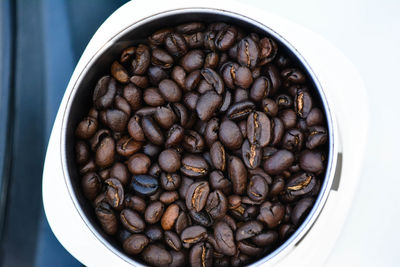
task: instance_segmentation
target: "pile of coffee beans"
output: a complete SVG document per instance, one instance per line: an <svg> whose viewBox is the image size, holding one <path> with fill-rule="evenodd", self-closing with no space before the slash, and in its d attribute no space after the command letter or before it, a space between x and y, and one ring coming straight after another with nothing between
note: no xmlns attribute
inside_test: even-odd
<svg viewBox="0 0 400 267"><path fill-rule="evenodd" d="M295 58L287 54L273 38L246 32L241 28L221 22L207 25L198 21L160 30L151 35L146 42L125 49L110 67L110 74L100 78L95 86L90 110L76 127L76 160L81 176L81 188L84 196L91 202L100 227L121 244L121 248L135 260L154 266L242 266L253 262L267 255L290 237L303 221L313 206L324 178L328 148L328 135L325 116L312 83Z"/></svg>

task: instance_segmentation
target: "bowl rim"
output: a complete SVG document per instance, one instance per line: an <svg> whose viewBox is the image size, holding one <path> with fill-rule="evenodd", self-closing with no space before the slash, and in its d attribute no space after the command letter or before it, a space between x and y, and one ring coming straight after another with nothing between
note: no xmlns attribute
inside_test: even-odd
<svg viewBox="0 0 400 267"><path fill-rule="evenodd" d="M339 149L337 142L337 125L334 119L334 114L325 94L324 90L310 65L297 49L286 39L282 35L263 23L242 14L213 7L186 7L167 10L142 18L130 24L107 40L89 59L85 64L73 83L67 99L65 108L62 113L61 128L60 148L61 163L64 180L70 197L74 206L82 220L96 238L106 247L122 260L132 265L145 266L139 262L132 258L110 243L94 228L87 215L82 208L72 184L68 168L66 144L67 142L67 127L70 116L72 103L73 103L80 85L86 74L92 67L99 57L117 42L121 38L132 30L149 22L170 16L194 13L201 13L216 14L231 18L235 20L243 21L249 25L253 25L277 39L299 60L314 84L321 101L326 118L329 138L328 159L324 181L321 185L320 191L311 210L304 221L286 241L267 255L250 264L249 266L258 266L271 260L285 255L304 238L317 219L323 208L329 195L335 175L337 164Z"/></svg>

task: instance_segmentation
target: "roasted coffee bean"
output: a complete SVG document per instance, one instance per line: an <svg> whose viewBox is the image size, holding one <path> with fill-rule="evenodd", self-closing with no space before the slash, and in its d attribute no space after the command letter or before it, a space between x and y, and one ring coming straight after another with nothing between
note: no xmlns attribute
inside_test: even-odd
<svg viewBox="0 0 400 267"><path fill-rule="evenodd" d="M158 161L159 165L163 171L170 173L176 172L180 167L181 163L181 158L179 153L174 149L168 149L163 151L162 151L159 156Z"/></svg>
<svg viewBox="0 0 400 267"><path fill-rule="evenodd" d="M116 217L112 209L108 204L104 202L101 202L96 206L95 211L96 216L99 221L102 228L107 234L112 235L116 234L118 229L118 222Z"/></svg>
<svg viewBox="0 0 400 267"><path fill-rule="evenodd" d="M133 155L128 159L127 164L129 171L133 174L146 174L150 168L151 162L150 158L146 155L142 153L137 153Z"/></svg>
<svg viewBox="0 0 400 267"><path fill-rule="evenodd" d="M152 265L153 266L168 266L172 261L172 257L170 253L165 249L159 246L154 244L149 244L144 250L141 255L143 256L143 260L148 264Z"/></svg>
<svg viewBox="0 0 400 267"><path fill-rule="evenodd" d="M249 183L247 187L247 194L252 200L257 201L261 201L265 200L268 194L268 189L269 189L267 181L262 177L257 175L253 175L249 180Z"/></svg>
<svg viewBox="0 0 400 267"><path fill-rule="evenodd" d="M251 238L261 233L263 229L263 226L261 222L254 220L255 221L250 221L245 223L236 230L235 238L238 242L239 241Z"/></svg>
<svg viewBox="0 0 400 267"><path fill-rule="evenodd" d="M257 168L261 164L262 156L261 147L257 144L250 144L250 143L247 139L243 142L242 149L242 158L244 163L248 169L253 169Z"/></svg>
<svg viewBox="0 0 400 267"><path fill-rule="evenodd" d="M159 90L164 99L169 102L177 102L181 100L182 94L181 90L177 84L172 80L168 79L163 79L159 84Z"/></svg>
<svg viewBox="0 0 400 267"><path fill-rule="evenodd" d="M203 152L205 146L205 142L202 136L195 131L191 130L190 130L185 133L183 138L182 145L185 150L190 153L199 153Z"/></svg>
<svg viewBox="0 0 400 267"><path fill-rule="evenodd" d="M135 175L132 177L132 181L130 185L133 191L138 194L140 195L147 196L151 195L155 193L159 187L158 180L155 178L149 175Z"/></svg>
<svg viewBox="0 0 400 267"><path fill-rule="evenodd" d="M180 251L182 247L182 244L180 238L175 232L169 231L165 231L164 236L165 243L170 246L170 247L176 251Z"/></svg>
<svg viewBox="0 0 400 267"><path fill-rule="evenodd" d="M131 83L130 83L124 87L123 92L123 96L127 101L131 107L132 110L135 111L141 108L142 104L141 97L142 99L142 91L137 87Z"/></svg>
<svg viewBox="0 0 400 267"><path fill-rule="evenodd" d="M209 185L208 182L197 182L190 185L186 194L186 206L187 206L189 210L194 210L197 212L201 211L204 207L206 203L208 195L210 191Z"/></svg>
<svg viewBox="0 0 400 267"><path fill-rule="evenodd" d="M164 230L171 230L173 227L179 215L179 208L177 204L170 204L172 205L168 206L161 219L161 225Z"/></svg>
<svg viewBox="0 0 400 267"><path fill-rule="evenodd" d="M241 146L243 142L243 138L240 130L236 123L233 123L235 122L228 120L224 120L221 124L219 128L219 138L223 145L228 148L232 150L239 149Z"/></svg>
<svg viewBox="0 0 400 267"><path fill-rule="evenodd" d="M83 139L88 139L90 138L96 133L98 126L97 120L91 117L86 117L79 123L76 129L75 134L78 138Z"/></svg>
<svg viewBox="0 0 400 267"><path fill-rule="evenodd" d="M183 140L184 134L184 130L182 126L175 124L174 124L169 130L166 137L165 146L166 148L178 146L181 142Z"/></svg>
<svg viewBox="0 0 400 267"><path fill-rule="evenodd" d="M238 43L237 54L237 59L240 64L244 66L246 66L250 68L254 68L257 64L259 60L259 48L256 42L252 39L248 37L247 37L243 39Z"/></svg>
<svg viewBox="0 0 400 267"><path fill-rule="evenodd" d="M145 227L145 223L144 221L138 213L129 209L125 209L121 211L120 216L121 222L124 227L129 231L133 233L139 233L143 231Z"/></svg>
<svg viewBox="0 0 400 267"><path fill-rule="evenodd" d="M314 199L309 197L301 199L299 202L298 201L292 212L291 216L291 220L294 225L299 225L305 218L306 217L313 206L314 202Z"/></svg>
<svg viewBox="0 0 400 267"><path fill-rule="evenodd" d="M164 104L165 102L165 101L158 88L150 87L146 89L145 88L143 95L143 99L146 104L152 106L160 106Z"/></svg>
<svg viewBox="0 0 400 267"><path fill-rule="evenodd" d="M98 109L104 109L109 108L112 104L117 90L116 86L116 82L115 79L114 79L109 76L105 76L101 78L98 81L94 90L93 96L93 100L94 106Z"/></svg>
<svg viewBox="0 0 400 267"><path fill-rule="evenodd" d="M229 194L231 193L232 185L230 180L224 177L224 173L223 175L222 171L217 171L217 170L210 173L210 177L209 179L211 188L215 190L220 190L225 194Z"/></svg>
<svg viewBox="0 0 400 267"><path fill-rule="evenodd" d="M324 181L329 151L329 131L326 116L313 81L294 54L288 53L288 49L274 38L223 22L206 24L199 20L161 29L140 40L129 40L136 46L122 47L120 56L110 59L106 76L99 76L92 95L91 104L76 124L74 145L75 162L80 175L80 192L94 209L100 227L133 259L148 265L161 266L240 266L252 264L283 244L299 227L311 211Z"/></svg>
<svg viewBox="0 0 400 267"><path fill-rule="evenodd" d="M196 109L197 114L200 119L204 121L208 121L214 114L219 108L222 102L222 97L215 92L210 90L206 92L200 96L197 102Z"/></svg>
<svg viewBox="0 0 400 267"><path fill-rule="evenodd" d="M184 229L181 234L180 237L185 248L189 248L192 245L202 241L206 239L207 237L207 229L202 226L196 225L194 226L190 226Z"/></svg>
<svg viewBox="0 0 400 267"><path fill-rule="evenodd" d="M312 126L322 125L324 117L322 111L318 108L312 108L309 113L306 119L306 122L307 126L311 127Z"/></svg>
<svg viewBox="0 0 400 267"><path fill-rule="evenodd" d="M185 175L190 177L197 178L203 177L207 175L209 170L209 167L207 163L204 159L203 157L192 154L187 154L189 155L184 156L182 160L181 168L180 169L181 173Z"/></svg>
<svg viewBox="0 0 400 267"><path fill-rule="evenodd" d="M246 169L243 163L238 157L232 156L228 159L228 171L229 177L232 182L233 192L236 194L243 194L245 191L247 183L247 174Z"/></svg>
<svg viewBox="0 0 400 267"><path fill-rule="evenodd" d="M107 184L106 195L106 199L109 204L114 208L118 209L119 208L123 205L124 199L124 190L123 186L119 180L115 178L110 178L105 181L105 184Z"/></svg>
<svg viewBox="0 0 400 267"><path fill-rule="evenodd" d="M273 228L279 225L284 216L285 212L285 208L282 204L278 203L272 203L268 201L263 203L260 207L260 213L257 219L265 223L269 228Z"/></svg>
<svg viewBox="0 0 400 267"><path fill-rule="evenodd" d="M246 118L250 113L254 111L255 107L255 105L253 102L249 101L243 101L234 104L227 110L226 114L229 119L234 120L240 120Z"/></svg>
<svg viewBox="0 0 400 267"><path fill-rule="evenodd" d="M220 190L217 190L210 193L207 199L207 203L206 204L205 209L210 215L213 219L213 220L217 220L225 216L226 213L228 208L228 202L225 196Z"/></svg>
<svg viewBox="0 0 400 267"><path fill-rule="evenodd" d="M294 154L287 150L280 150L275 153L268 159L264 162L264 169L267 173L271 175L275 175L279 174L291 166L294 160Z"/></svg>
<svg viewBox="0 0 400 267"><path fill-rule="evenodd" d="M266 232L263 232L257 235L252 237L251 240L254 244L260 247L269 247L274 245L278 240L278 234L276 231L270 230Z"/></svg>
<svg viewBox="0 0 400 267"><path fill-rule="evenodd" d="M160 128L154 121L151 117L145 116L142 120L142 127L145 137L151 142L156 145L162 145L164 142L164 137L162 132Z"/></svg>
<svg viewBox="0 0 400 267"><path fill-rule="evenodd" d="M123 242L123 247L124 251L131 255L135 255L141 253L144 248L148 245L149 241L149 240L145 235L141 234L133 234Z"/></svg>
<svg viewBox="0 0 400 267"><path fill-rule="evenodd" d="M134 195L126 195L124 198L124 206L127 208L129 208L136 211L140 213L144 213L146 207L146 203L143 199L138 196Z"/></svg>
<svg viewBox="0 0 400 267"><path fill-rule="evenodd" d="M139 151L142 147L143 146L142 142L135 141L132 137L128 136L124 136L119 140L118 141L116 145L116 152L120 155L126 157L128 157Z"/></svg>
<svg viewBox="0 0 400 267"><path fill-rule="evenodd" d="M327 131L324 127L320 126L314 126L309 128L309 133L306 142L306 147L309 149L314 149L326 143L328 139L328 136Z"/></svg>
<svg viewBox="0 0 400 267"><path fill-rule="evenodd" d="M194 70L187 75L185 80L184 87L187 91L190 91L196 88L201 80L202 78L200 70Z"/></svg>
<svg viewBox="0 0 400 267"><path fill-rule="evenodd" d="M163 214L164 210L164 204L158 201L156 201L151 203L150 203L147 207L144 214L144 218L147 223L154 224L158 222L161 218Z"/></svg>
<svg viewBox="0 0 400 267"><path fill-rule="evenodd" d="M83 176L81 183L84 196L89 200L94 200L99 193L101 189L101 180L98 174L97 174L93 172L89 172Z"/></svg>
<svg viewBox="0 0 400 267"><path fill-rule="evenodd" d="M301 153L299 160L300 166L300 168L303 170L307 172L312 172L316 174L320 174L323 171L324 167L324 162L323 164L324 159L323 155L319 152L315 151L306 150Z"/></svg>
<svg viewBox="0 0 400 267"><path fill-rule="evenodd" d="M189 261L191 266L194 267L211 267L213 263L213 247L207 242L203 242L198 244L197 244L192 247L189 253Z"/></svg>
<svg viewBox="0 0 400 267"><path fill-rule="evenodd" d="M253 112L248 116L247 121L247 136L250 143L259 145L262 147L266 146L270 142L271 136L271 124L269 118L262 112Z"/></svg>
<svg viewBox="0 0 400 267"><path fill-rule="evenodd" d="M235 255L237 250L236 249L236 244L234 238L233 232L232 230L226 222L222 221L217 221L213 228L215 240L219 248L219 249L224 255L231 256Z"/></svg>
<svg viewBox="0 0 400 267"><path fill-rule="evenodd" d="M164 171L161 175L160 179L161 185L164 190L172 191L177 189L180 186L181 182L181 178L179 174L175 173L164 173Z"/></svg>
<svg viewBox="0 0 400 267"><path fill-rule="evenodd" d="M292 151L299 151L302 149L304 140L304 136L302 132L296 129L290 129L292 130L288 130L285 134L282 141L282 147L285 149Z"/></svg>

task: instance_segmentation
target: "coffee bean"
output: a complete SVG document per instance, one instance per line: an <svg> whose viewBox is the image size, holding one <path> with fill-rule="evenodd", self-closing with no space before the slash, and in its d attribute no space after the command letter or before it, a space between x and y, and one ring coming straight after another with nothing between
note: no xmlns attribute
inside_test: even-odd
<svg viewBox="0 0 400 267"><path fill-rule="evenodd" d="M161 130L151 117L145 116L142 120L142 127L145 137L151 142L156 145L162 145L164 142L164 137Z"/></svg>
<svg viewBox="0 0 400 267"><path fill-rule="evenodd" d="M189 253L189 261L191 266L194 267L210 267L212 266L213 258L213 250L212 246L208 243L207 242L203 242L197 244L192 247Z"/></svg>
<svg viewBox="0 0 400 267"><path fill-rule="evenodd" d="M148 87L149 85L149 80L147 76L135 75L134 75L130 78L130 82L139 87L143 89Z"/></svg>
<svg viewBox="0 0 400 267"><path fill-rule="evenodd" d="M304 171L311 172L318 174L319 174L323 171L324 167L324 162L323 164L324 159L323 155L319 152L307 150L306 150L301 153L299 161L300 164L300 168L304 170Z"/></svg>
<svg viewBox="0 0 400 267"><path fill-rule="evenodd" d="M115 178L110 178L105 181L105 184L107 184L106 195L106 199L109 204L114 208L119 208L123 205L124 199L124 190L123 186L119 180Z"/></svg>
<svg viewBox="0 0 400 267"><path fill-rule="evenodd" d="M222 79L218 73L212 69L210 68L204 68L203 70L202 68L201 74L208 83L212 85L214 89L218 94L222 94L224 91L224 84Z"/></svg>
<svg viewBox="0 0 400 267"><path fill-rule="evenodd" d="M202 78L200 70L194 70L187 75L184 83L184 87L187 91L191 91L197 87L199 83Z"/></svg>
<svg viewBox="0 0 400 267"><path fill-rule="evenodd" d="M226 113L228 118L232 120L240 120L246 118L255 108L255 106L253 102L249 101L243 101L234 104L228 109Z"/></svg>
<svg viewBox="0 0 400 267"><path fill-rule="evenodd" d="M189 155L184 156L182 160L181 168L180 169L181 173L182 173L187 176L197 178L203 177L208 174L209 167L207 163L204 159L203 157L192 154L187 154Z"/></svg>
<svg viewBox="0 0 400 267"><path fill-rule="evenodd" d="M292 130L288 130L285 134L282 141L282 147L288 150L293 151L299 151L302 149L304 140L304 136L302 132L296 129L290 129Z"/></svg>
<svg viewBox="0 0 400 267"><path fill-rule="evenodd" d="M177 189L180 186L181 182L181 178L179 174L175 173L164 173L164 171L161 175L160 179L161 185L164 190L172 191Z"/></svg>
<svg viewBox="0 0 400 267"><path fill-rule="evenodd" d="M306 217L313 206L314 202L314 199L309 197L308 198L304 198L299 201L294 208L292 213L291 216L291 220L294 225L299 225L305 218Z"/></svg>
<svg viewBox="0 0 400 267"><path fill-rule="evenodd" d="M247 121L247 133L248 139L251 144L257 144L261 146L262 147L266 146L270 142L271 136L271 124L269 119L264 113L260 112L253 112L248 116Z"/></svg>
<svg viewBox="0 0 400 267"><path fill-rule="evenodd" d="M227 223L222 221L218 221L214 226L214 234L215 240L219 248L224 255L231 256L235 255L236 251L236 246L232 230Z"/></svg>
<svg viewBox="0 0 400 267"><path fill-rule="evenodd" d="M204 94L200 96L197 102L196 109L197 114L200 119L204 121L208 121L214 114L219 108L222 102L222 97L215 92L216 91L208 91L204 93Z"/></svg>
<svg viewBox="0 0 400 267"><path fill-rule="evenodd" d="M120 216L121 222L124 227L129 231L133 233L139 233L143 231L145 227L145 223L144 221L138 213L129 209L125 209L121 211Z"/></svg>
<svg viewBox="0 0 400 267"><path fill-rule="evenodd" d="M119 140L118 141L116 145L116 151L119 155L123 156L128 157L139 151L142 147L144 145L140 142L134 140L133 138L128 136L124 136Z"/></svg>
<svg viewBox="0 0 400 267"><path fill-rule="evenodd" d="M223 171L214 171L210 173L210 185L212 189L217 190L219 189L220 190L225 194L230 194L232 189L231 187L232 185L230 181L226 178L225 178L223 173L221 172Z"/></svg>
<svg viewBox="0 0 400 267"><path fill-rule="evenodd" d="M306 141L306 147L309 149L315 149L315 148L325 144L327 142L328 138L327 130L323 127L319 126L314 126L309 128L309 134Z"/></svg>
<svg viewBox="0 0 400 267"><path fill-rule="evenodd" d="M131 186L132 190L136 193L144 196L148 196L154 194L157 190L159 188L158 181L157 179L149 175L134 175L132 178Z"/></svg>
<svg viewBox="0 0 400 267"><path fill-rule="evenodd" d="M95 211L96 216L99 221L102 228L107 234L112 235L116 234L116 233L118 229L118 223L115 215L112 209L108 204L104 202L101 202L96 206Z"/></svg>
<svg viewBox="0 0 400 267"><path fill-rule="evenodd" d="M199 93L195 92L187 92L183 97L183 101L186 107L190 110L194 111L196 108L197 103L200 96Z"/></svg>
<svg viewBox="0 0 400 267"><path fill-rule="evenodd" d="M252 256L256 256L262 253L263 252L263 248L261 248L253 244L246 240L244 241L242 241L238 242L238 250L247 255Z"/></svg>
<svg viewBox="0 0 400 267"><path fill-rule="evenodd" d="M181 251L177 251L171 250L170 253L172 258L172 262L168 265L171 267L181 267L185 265L186 261L186 255Z"/></svg>
<svg viewBox="0 0 400 267"><path fill-rule="evenodd" d="M181 159L179 154L176 150L172 149L168 149L161 152L158 159L158 162L162 170L163 170L170 173L176 172L180 167L181 163Z"/></svg>
<svg viewBox="0 0 400 267"><path fill-rule="evenodd" d="M115 96L117 89L116 87L116 83L115 79L114 79L109 76L103 76L103 77L99 79L94 90L93 97L93 102L96 108L99 109L105 109L110 107L111 106Z"/></svg>
<svg viewBox="0 0 400 267"><path fill-rule="evenodd" d="M142 93L140 89L131 83L130 83L124 87L123 92L123 96L127 101L131 107L132 110L135 111L141 108L142 104L141 97L142 99Z"/></svg>
<svg viewBox="0 0 400 267"><path fill-rule="evenodd" d="M235 235L235 239L238 241L239 241L251 238L259 234L260 234L263 229L263 226L261 222L257 221L250 221L245 223L240 227L238 228Z"/></svg>
<svg viewBox="0 0 400 267"><path fill-rule="evenodd" d="M198 69L201 69L204 63L204 52L200 50L191 50L182 58L180 62L182 67L183 67L186 72L191 72Z"/></svg>
<svg viewBox="0 0 400 267"><path fill-rule="evenodd" d="M271 89L271 83L268 79L267 77L262 76L260 77L259 77L254 81L250 90L250 99L252 99L254 101L260 101L264 98L268 96L269 96Z"/></svg>
<svg viewBox="0 0 400 267"><path fill-rule="evenodd" d="M207 229L202 226L197 225L195 226L190 226L184 229L181 234L180 237L185 248L188 248L194 244L195 244L204 240L207 238Z"/></svg>
<svg viewBox="0 0 400 267"><path fill-rule="evenodd" d="M165 243L170 246L170 247L176 251L180 251L182 247L182 244L180 238L175 232L169 231L165 231L164 235Z"/></svg>
<svg viewBox="0 0 400 267"><path fill-rule="evenodd" d="M228 148L232 150L238 149L242 146L243 138L241 132L237 124L232 121L228 120L224 120L221 124L219 128L219 138L223 145Z"/></svg>
<svg viewBox="0 0 400 267"><path fill-rule="evenodd" d="M191 130L188 130L184 135L182 145L185 150L190 153L199 153L203 152L205 145L204 139L203 138L200 134L195 131Z"/></svg>
<svg viewBox="0 0 400 267"><path fill-rule="evenodd" d="M165 102L165 101L158 88L150 87L146 89L145 88L143 95L143 99L146 104L150 106L160 106L164 104Z"/></svg>
<svg viewBox="0 0 400 267"><path fill-rule="evenodd" d="M256 175L254 176L253 176L249 179L249 183L247 187L247 194L252 200L257 201L264 201L268 194L268 186L267 182L263 177Z"/></svg>
<svg viewBox="0 0 400 267"><path fill-rule="evenodd" d="M204 207L206 203L208 195L210 190L208 182L198 182L191 185L190 186L186 194L186 206L187 206L189 210L194 210L197 212L201 211Z"/></svg>
<svg viewBox="0 0 400 267"><path fill-rule="evenodd" d="M290 151L286 150L280 150L275 153L268 159L264 162L264 169L268 174L273 175L279 174L285 170L286 169L290 167L294 160L294 156Z"/></svg>
<svg viewBox="0 0 400 267"><path fill-rule="evenodd" d="M111 73L112 75L118 82L123 83L128 83L129 81L129 75L127 71L118 61L114 61L112 65L111 66Z"/></svg>
<svg viewBox="0 0 400 267"><path fill-rule="evenodd" d="M323 119L324 117L322 111L318 108L312 108L309 113L306 119L307 126L312 127L310 126L315 126L323 124Z"/></svg>
<svg viewBox="0 0 400 267"><path fill-rule="evenodd" d="M248 37L247 37L243 39L238 43L237 61L242 65L250 68L254 68L257 64L259 60L259 48L256 43L255 41Z"/></svg>
<svg viewBox="0 0 400 267"><path fill-rule="evenodd" d="M148 69L148 74L150 83L154 86L158 86L159 82L169 77L166 71L160 67L158 66L150 66Z"/></svg>
<svg viewBox="0 0 400 267"><path fill-rule="evenodd" d="M260 207L260 213L257 219L265 223L269 228L273 228L280 224L280 223L284 216L285 212L285 208L282 204L278 203L272 203L268 201L263 203Z"/></svg>
<svg viewBox="0 0 400 267"><path fill-rule="evenodd" d="M164 210L164 204L158 201L156 201L151 203L147 206L147 207L145 211L144 218L147 223L154 224L158 222L161 218L163 214Z"/></svg>
<svg viewBox="0 0 400 267"><path fill-rule="evenodd" d="M182 126L175 124L169 129L169 130L167 134L165 143L165 147L169 148L170 147L174 147L179 145L183 139L184 135L184 130Z"/></svg>
<svg viewBox="0 0 400 267"><path fill-rule="evenodd" d="M124 198L124 206L140 213L144 213L146 207L146 203L141 197L134 195L126 195Z"/></svg>
<svg viewBox="0 0 400 267"><path fill-rule="evenodd" d="M91 172L89 172L83 176L81 183L84 196L88 199L91 200L95 199L96 197L99 193L101 189L101 180L97 173Z"/></svg>
<svg viewBox="0 0 400 267"><path fill-rule="evenodd" d="M165 249L160 247L160 246L152 244L151 244L146 247L142 253L143 259L146 263L151 265L154 266L167 266L172 262L172 258L170 253Z"/></svg>
<svg viewBox="0 0 400 267"><path fill-rule="evenodd" d="M254 169L258 167L260 165L262 157L261 152L261 147L257 144L250 144L248 140L247 139L243 142L242 149L242 158L244 163L248 169Z"/></svg>
<svg viewBox="0 0 400 267"><path fill-rule="evenodd" d="M97 149L96 150L95 157L95 161L96 165L102 168L108 167L112 165L114 163L115 153L115 142L113 138L109 137L104 137L100 142Z"/></svg>
<svg viewBox="0 0 400 267"><path fill-rule="evenodd" d="M225 216L226 213L228 208L228 202L225 196L220 190L217 190L212 192L208 195L207 202L205 208L205 209L215 221Z"/></svg>
<svg viewBox="0 0 400 267"><path fill-rule="evenodd" d="M149 240L145 235L141 234L133 234L123 242L123 248L127 253L131 255L135 255L141 253L146 246L148 245L149 241Z"/></svg>
<svg viewBox="0 0 400 267"><path fill-rule="evenodd" d="M169 102L177 102L181 100L182 94L181 90L176 83L172 80L168 79L163 79L159 84L159 90L164 99Z"/></svg>
<svg viewBox="0 0 400 267"><path fill-rule="evenodd" d="M228 172L230 180L232 181L233 191L236 194L242 194L245 192L247 181L247 176L246 169L243 163L238 157L233 156L228 159Z"/></svg>
<svg viewBox="0 0 400 267"><path fill-rule="evenodd" d="M184 69L180 66L175 66L172 71L171 76L171 77L183 90L185 87L186 73ZM166 78L167 78L167 76L163 77Z"/></svg>
<svg viewBox="0 0 400 267"><path fill-rule="evenodd" d="M133 174L145 174L148 172L151 162L150 158L146 155L142 153L137 153L133 155L128 159L127 164L129 171Z"/></svg>
<svg viewBox="0 0 400 267"><path fill-rule="evenodd" d="M171 230L173 227L178 217L179 213L179 207L175 204L171 204L166 210L163 215L161 219L161 225L164 230Z"/></svg>

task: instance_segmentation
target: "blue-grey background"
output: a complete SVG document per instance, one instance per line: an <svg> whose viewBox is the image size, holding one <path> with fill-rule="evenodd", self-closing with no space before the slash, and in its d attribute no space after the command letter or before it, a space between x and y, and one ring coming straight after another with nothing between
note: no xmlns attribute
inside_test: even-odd
<svg viewBox="0 0 400 267"><path fill-rule="evenodd" d="M44 155L52 123L69 78L78 59L90 37L105 18L125 2L114 0L0 0L0 199L0 266L81 266L61 246L53 236L45 219L41 202L41 176ZM285 17L322 35L340 49L357 67L365 82L370 106L368 141L362 176L350 213L340 237L326 264L330 266L399 266L398 256L400 235L399 227L400 223L399 200L400 177L398 165L400 146L399 106L400 96L399 80L400 44L400 0L343 0L329 1L309 0L305 1L289 0L239 0ZM357 107L357 98L353 105Z"/></svg>

